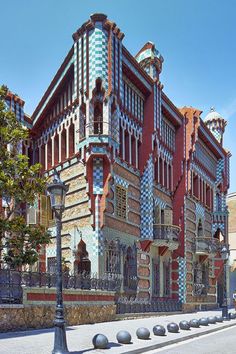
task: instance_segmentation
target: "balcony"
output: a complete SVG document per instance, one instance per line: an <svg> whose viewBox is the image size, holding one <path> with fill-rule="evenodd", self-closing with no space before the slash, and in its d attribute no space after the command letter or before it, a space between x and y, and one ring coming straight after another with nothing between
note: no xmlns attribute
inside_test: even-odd
<svg viewBox="0 0 236 354"><path fill-rule="evenodd" d="M159 247L160 247L164 246L169 248L170 250L174 250L178 248L179 244L179 239L180 227L176 226L177 225L165 224L154 224L153 227L153 244Z"/></svg>
<svg viewBox="0 0 236 354"><path fill-rule="evenodd" d="M116 125L115 122L110 123L102 120L96 120L98 121L93 121L87 124L81 124L80 128L76 132L79 133L79 141L81 141L87 138L99 139L98 140L98 142L104 142L101 140L103 140L109 137L118 142L119 138L119 130Z"/></svg>
<svg viewBox="0 0 236 354"><path fill-rule="evenodd" d="M204 255L208 256L212 255L213 256L218 252L219 248L219 241L218 239L203 237L197 237L196 240L196 246L195 253L198 255Z"/></svg>

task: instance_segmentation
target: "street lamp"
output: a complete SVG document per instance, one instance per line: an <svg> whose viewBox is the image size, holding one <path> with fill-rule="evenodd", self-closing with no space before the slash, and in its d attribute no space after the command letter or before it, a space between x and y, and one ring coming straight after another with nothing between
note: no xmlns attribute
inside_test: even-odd
<svg viewBox="0 0 236 354"><path fill-rule="evenodd" d="M56 170L53 182L47 186L47 191L50 197L51 207L54 212L56 220L56 239L57 243L56 248L56 259L57 263L56 274L56 307L54 325L55 325L54 348L51 354L64 354L69 353L67 346L66 337L63 302L62 291L62 266L61 243L61 224L62 214L65 208L65 197L69 187L64 184L61 180Z"/></svg>
<svg viewBox="0 0 236 354"><path fill-rule="evenodd" d="M228 303L227 284L227 263L229 256L229 250L227 246L225 245L223 245L221 249L221 256L224 262L224 272L223 291L223 297L222 312L222 316L224 320L228 320L230 319L228 313Z"/></svg>

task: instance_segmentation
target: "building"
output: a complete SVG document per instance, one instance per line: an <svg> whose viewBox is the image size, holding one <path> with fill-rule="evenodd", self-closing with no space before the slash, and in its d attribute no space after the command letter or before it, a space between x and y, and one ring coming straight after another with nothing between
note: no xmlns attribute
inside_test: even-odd
<svg viewBox="0 0 236 354"><path fill-rule="evenodd" d="M228 227L229 227L228 233L230 249L230 255L229 264L230 270L229 275L230 273L229 280L229 286L230 292L229 290L230 305L234 305L233 296L234 293L236 293L236 193L229 193L227 197L227 204L229 215Z"/></svg>
<svg viewBox="0 0 236 354"><path fill-rule="evenodd" d="M31 123L32 123L30 118L24 111L24 106L25 102L18 95L13 93L9 90L7 90L7 93L5 101L6 105L6 109L14 113L18 121L19 121L25 126L29 128L31 128ZM19 149L21 149L22 153L28 154L27 148L26 147L30 145L30 144L29 140L28 142L26 141L23 146L19 146ZM0 198L0 211L7 207L7 200L5 199ZM10 149L10 146L8 146L8 149Z"/></svg>
<svg viewBox="0 0 236 354"><path fill-rule="evenodd" d="M227 215L225 207L225 198L229 182L229 153L222 147L225 120L213 112L208 115L204 124L199 110L186 107L178 109L165 94L160 80L163 58L153 43L147 42L134 58L122 43L124 35L118 27L103 14L95 14L73 34L74 43L52 81L32 115L32 142L28 149L31 161L42 163L43 173L51 177L56 169L60 172L61 177L69 186L63 218L62 241L62 255L69 270L75 273L84 271L120 275L122 279L121 295L170 302L173 309L179 300L189 309L216 306L218 277L222 272L222 261L220 257L220 234L227 242ZM56 261L55 238L55 225L46 194L31 211L29 220L32 224L39 222L52 230L52 243L41 256L41 270L54 271Z"/></svg>

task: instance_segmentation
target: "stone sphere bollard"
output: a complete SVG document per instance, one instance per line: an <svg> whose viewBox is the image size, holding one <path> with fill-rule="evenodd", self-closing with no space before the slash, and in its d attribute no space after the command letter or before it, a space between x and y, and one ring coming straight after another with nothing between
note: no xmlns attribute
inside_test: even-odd
<svg viewBox="0 0 236 354"><path fill-rule="evenodd" d="M182 330L189 330L190 328L190 323L188 321L184 320L182 321L180 321L179 324L179 328Z"/></svg>
<svg viewBox="0 0 236 354"><path fill-rule="evenodd" d="M129 344L131 341L131 336L129 332L125 330L120 330L117 334L116 336L118 343L127 344Z"/></svg>
<svg viewBox="0 0 236 354"><path fill-rule="evenodd" d="M209 323L207 318L200 318L199 320L199 324L202 326L208 326Z"/></svg>
<svg viewBox="0 0 236 354"><path fill-rule="evenodd" d="M189 322L191 327L198 328L200 325L198 320L196 319L191 319L193 320L189 320L191 321Z"/></svg>
<svg viewBox="0 0 236 354"><path fill-rule="evenodd" d="M141 327L137 329L136 334L139 339L141 339L145 340L149 339L150 335L150 331L146 328L145 327Z"/></svg>
<svg viewBox="0 0 236 354"><path fill-rule="evenodd" d="M164 336L166 331L164 327L165 326L160 325L156 325L153 327L153 331L154 335L159 336Z"/></svg>
<svg viewBox="0 0 236 354"><path fill-rule="evenodd" d="M222 316L218 315L216 317L215 315L216 321L217 322L223 322L223 320Z"/></svg>
<svg viewBox="0 0 236 354"><path fill-rule="evenodd" d="M215 324L216 322L216 320L215 316L212 316L208 317L208 320L209 324Z"/></svg>
<svg viewBox="0 0 236 354"><path fill-rule="evenodd" d="M108 346L108 340L106 336L102 334L97 334L93 337L92 341L94 346L94 348L99 349L106 349Z"/></svg>
<svg viewBox="0 0 236 354"><path fill-rule="evenodd" d="M179 328L178 324L177 324L173 322L171 324L170 322L167 326L167 330L172 333L177 333L179 332Z"/></svg>

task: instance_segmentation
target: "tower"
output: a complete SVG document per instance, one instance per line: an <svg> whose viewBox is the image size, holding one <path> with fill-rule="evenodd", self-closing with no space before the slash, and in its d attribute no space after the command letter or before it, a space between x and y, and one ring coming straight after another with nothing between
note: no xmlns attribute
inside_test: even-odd
<svg viewBox="0 0 236 354"><path fill-rule="evenodd" d="M162 69L162 64L164 60L159 51L155 48L155 44L151 42L147 42L138 53L136 56L136 59L143 68L153 79L157 78L158 79Z"/></svg>
<svg viewBox="0 0 236 354"><path fill-rule="evenodd" d="M215 111L214 107L211 107L210 111L205 118L205 123L209 129L213 134L220 144L223 145L223 136L225 128L226 124L227 126L227 121L217 112Z"/></svg>

